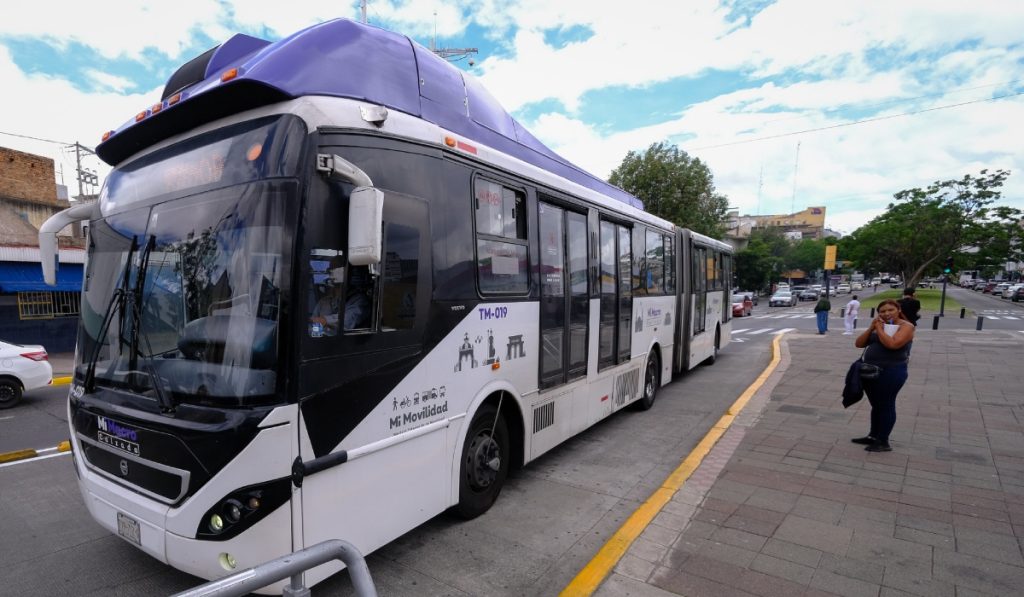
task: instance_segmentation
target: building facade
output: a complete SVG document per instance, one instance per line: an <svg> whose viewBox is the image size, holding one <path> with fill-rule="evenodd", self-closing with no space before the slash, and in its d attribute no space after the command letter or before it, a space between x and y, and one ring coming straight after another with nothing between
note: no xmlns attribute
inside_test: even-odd
<svg viewBox="0 0 1024 597"><path fill-rule="evenodd" d="M52 215L72 205L67 196L66 188L56 183L53 159L0 147L0 339L20 344L43 344L50 353L73 350L79 312L83 268L85 259L84 236L81 228L68 228L59 235L60 266L56 286L46 286L42 278L38 240L38 228Z"/></svg>
<svg viewBox="0 0 1024 597"><path fill-rule="evenodd" d="M798 212L790 214L760 215L739 215L738 210L728 213L728 228L725 239L737 250L745 248L749 241L751 233L756 229L773 228L779 229L786 238L795 241L807 239L820 240L826 236L825 219L827 209L823 206L812 206Z"/></svg>

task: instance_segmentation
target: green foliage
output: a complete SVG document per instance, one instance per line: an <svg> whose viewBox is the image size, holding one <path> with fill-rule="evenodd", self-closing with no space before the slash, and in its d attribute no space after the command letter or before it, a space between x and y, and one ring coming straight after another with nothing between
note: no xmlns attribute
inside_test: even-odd
<svg viewBox="0 0 1024 597"><path fill-rule="evenodd" d="M941 272L946 256L956 256L964 247L992 247L1000 230L1009 233L1013 219L1020 216L1019 210L991 205L1001 198L1000 190L1010 172L1001 169L993 172L982 169L977 177L968 174L962 178L935 182L926 188L915 188L897 192L887 211L860 228L845 240L846 258L853 259L861 270L898 272L909 287L915 285L924 274ZM967 270L965 257L956 257L957 267Z"/></svg>
<svg viewBox="0 0 1024 597"><path fill-rule="evenodd" d="M728 199L716 191L710 169L700 160L689 155L675 146L664 143L655 143L642 153L630 151L619 166L610 175L609 182L620 187L642 200L647 211L678 225L715 238L722 238L725 232L725 218L728 205Z"/></svg>

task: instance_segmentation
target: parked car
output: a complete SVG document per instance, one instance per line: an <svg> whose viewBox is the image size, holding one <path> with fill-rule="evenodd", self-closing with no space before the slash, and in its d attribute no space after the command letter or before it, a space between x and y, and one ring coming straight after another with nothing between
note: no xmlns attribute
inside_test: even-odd
<svg viewBox="0 0 1024 597"><path fill-rule="evenodd" d="M997 282L988 282L981 287L981 293L991 293L996 286L997 286Z"/></svg>
<svg viewBox="0 0 1024 597"><path fill-rule="evenodd" d="M43 346L35 345L21 345L0 341L0 409L11 408L21 400L24 391L28 391L52 384L52 368L48 360L48 354Z"/></svg>
<svg viewBox="0 0 1024 597"><path fill-rule="evenodd" d="M991 296L1001 296L1003 292L1010 287L1010 283L1003 282L996 285L994 287L991 291Z"/></svg>
<svg viewBox="0 0 1024 597"><path fill-rule="evenodd" d="M752 315L753 303L747 295L743 294L734 294L732 298L732 309L733 317L744 317Z"/></svg>
<svg viewBox="0 0 1024 597"><path fill-rule="evenodd" d="M820 295L818 291L811 288L809 288L802 291L797 295L799 301L814 301L818 299Z"/></svg>
<svg viewBox="0 0 1024 597"><path fill-rule="evenodd" d="M843 283L836 286L836 294L847 294L851 293L851 285Z"/></svg>
<svg viewBox="0 0 1024 597"><path fill-rule="evenodd" d="M1018 287L1016 291L1009 297L1012 302L1019 302L1024 300L1024 284L1023 286Z"/></svg>
<svg viewBox="0 0 1024 597"><path fill-rule="evenodd" d="M786 306L791 307L797 305L797 297L787 290L780 290L770 297L769 302L769 307L782 306Z"/></svg>

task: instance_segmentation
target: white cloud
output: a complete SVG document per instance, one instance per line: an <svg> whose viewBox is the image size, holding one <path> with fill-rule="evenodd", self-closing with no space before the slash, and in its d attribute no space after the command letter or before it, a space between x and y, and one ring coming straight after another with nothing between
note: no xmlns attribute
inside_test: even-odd
<svg viewBox="0 0 1024 597"><path fill-rule="evenodd" d="M214 39L223 39L225 30L220 23L222 9L218 0L178 0L174 2L142 2L134 0L112 0L99 4L68 0L57 0L47 3L45 18L36 10L5 10L0 23L0 36L42 39L57 47L67 47L70 42L77 42L94 49L104 57L111 58L122 56L141 60L143 50L149 48L171 57L176 57L193 42L195 32L202 31Z"/></svg>
<svg viewBox="0 0 1024 597"><path fill-rule="evenodd" d="M87 69L84 74L89 79L101 90L113 91L122 93L127 90L135 87L135 83L128 78L119 76L93 69Z"/></svg>

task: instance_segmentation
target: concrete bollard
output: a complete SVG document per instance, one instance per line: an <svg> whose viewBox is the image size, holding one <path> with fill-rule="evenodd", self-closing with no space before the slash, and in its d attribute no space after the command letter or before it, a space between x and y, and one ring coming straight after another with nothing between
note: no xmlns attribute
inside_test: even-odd
<svg viewBox="0 0 1024 597"><path fill-rule="evenodd" d="M963 319L965 318L966 308L964 307L962 307L960 311L960 318Z"/></svg>
<svg viewBox="0 0 1024 597"><path fill-rule="evenodd" d="M933 319L933 324L932 328L933 330L937 330L939 326L939 319L940 319L939 315L935 315Z"/></svg>
<svg viewBox="0 0 1024 597"><path fill-rule="evenodd" d="M840 318L844 318L845 316L845 307L842 307L840 311Z"/></svg>
<svg viewBox="0 0 1024 597"><path fill-rule="evenodd" d="M983 326L984 317L982 316L978 316L977 320L976 329L977 331L981 331Z"/></svg>
<svg viewBox="0 0 1024 597"><path fill-rule="evenodd" d="M875 315L875 309L873 306L870 311L870 317L873 319Z"/></svg>

